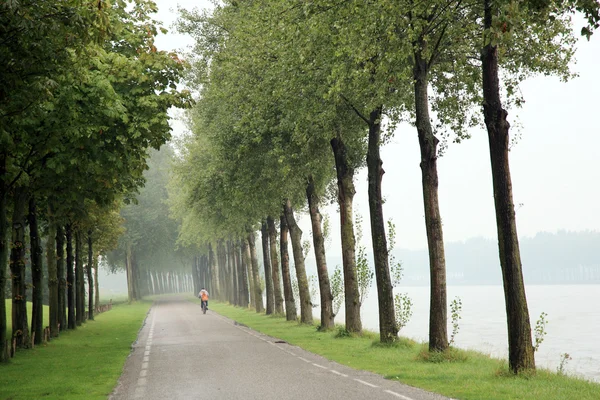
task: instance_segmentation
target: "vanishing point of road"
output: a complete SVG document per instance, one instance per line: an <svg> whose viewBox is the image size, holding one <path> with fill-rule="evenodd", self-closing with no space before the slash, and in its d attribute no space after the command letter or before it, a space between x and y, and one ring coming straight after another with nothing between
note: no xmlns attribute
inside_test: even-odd
<svg viewBox="0 0 600 400"><path fill-rule="evenodd" d="M162 399L185 400L189 399L232 400L342 399L347 400L439 400L448 398L392 381L372 373L349 368L238 324L211 311L203 316L199 305L180 298L173 297L156 301L152 307L125 366L117 387L111 396L110 400L133 399L157 400Z"/></svg>

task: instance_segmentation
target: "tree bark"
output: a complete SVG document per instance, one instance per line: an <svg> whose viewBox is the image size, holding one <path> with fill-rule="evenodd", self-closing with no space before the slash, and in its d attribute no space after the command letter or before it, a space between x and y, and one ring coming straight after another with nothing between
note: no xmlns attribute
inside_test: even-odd
<svg viewBox="0 0 600 400"><path fill-rule="evenodd" d="M289 230L286 221L285 215L282 213L280 217L280 245L281 263L283 287L285 303L286 321L297 321L297 313L291 279L289 262L288 239Z"/></svg>
<svg viewBox="0 0 600 400"><path fill-rule="evenodd" d="M75 300L76 305L75 312L76 325L80 326L83 322L85 312L84 307L85 302L84 293L83 267L82 256L82 235L78 227L75 231L75 291L76 293Z"/></svg>
<svg viewBox="0 0 600 400"><path fill-rule="evenodd" d="M7 324L6 305L4 299L6 299L6 276L9 252L8 245L7 197L4 180L6 173L6 157L5 153L0 153L0 363L5 363L9 361L9 355L7 351L8 338L7 337Z"/></svg>
<svg viewBox="0 0 600 400"><path fill-rule="evenodd" d="M239 253L241 257L240 264L239 277L240 281L239 285L241 289L241 307L248 308L249 302L248 277L248 266L247 268L248 262L247 251L246 249L245 240L238 240Z"/></svg>
<svg viewBox="0 0 600 400"><path fill-rule="evenodd" d="M59 332L59 309L58 286L57 266L56 245L55 239L56 233L56 228L54 222L49 222L48 233L46 244L46 258L48 282L48 289L49 317L50 337L57 337Z"/></svg>
<svg viewBox="0 0 600 400"><path fill-rule="evenodd" d="M88 319L93 321L94 317L94 283L92 270L93 266L93 245L92 232L93 231L89 230L87 235L88 241L88 260L87 267L88 293Z"/></svg>
<svg viewBox="0 0 600 400"><path fill-rule="evenodd" d="M25 244L26 211L27 201L27 197L25 189L21 187L16 187L14 191L14 202L12 224L12 245L10 257L10 264L12 279L12 338L16 339L17 347L24 348L30 348L30 343L26 304L25 257L26 250Z"/></svg>
<svg viewBox="0 0 600 400"><path fill-rule="evenodd" d="M98 269L99 267L98 256L94 257L94 280L95 294L94 307L94 311L97 312L100 304L99 285Z"/></svg>
<svg viewBox="0 0 600 400"><path fill-rule="evenodd" d="M279 315L283 315L284 311L284 302L282 292L281 281L279 267L279 259L277 251L277 233L274 220L270 215L267 219L267 224L269 236L269 242L272 278L273 285L274 307L275 314Z"/></svg>
<svg viewBox="0 0 600 400"><path fill-rule="evenodd" d="M213 249L212 243L209 243L208 248L209 246L209 250L208 259L209 267L212 271L212 277L211 275L213 286L211 295L215 298L220 299L221 287L220 276L219 272L218 267Z"/></svg>
<svg viewBox="0 0 600 400"><path fill-rule="evenodd" d="M253 275L252 270L252 263L251 259L250 250L248 243L246 239L242 239L242 254L246 268L247 278L249 289L248 287L249 302L249 306L255 307L255 291Z"/></svg>
<svg viewBox="0 0 600 400"><path fill-rule="evenodd" d="M58 314L59 330L63 331L68 328L67 309L67 287L65 257L65 232L62 225L60 223L56 225L56 263L57 269L58 291Z"/></svg>
<svg viewBox="0 0 600 400"><path fill-rule="evenodd" d="M271 265L269 243L269 236L266 222L263 220L261 227L262 250L263 256L264 275L265 279L266 291L266 315L273 314L274 310L274 303L273 282L272 278Z"/></svg>
<svg viewBox="0 0 600 400"><path fill-rule="evenodd" d="M254 232L249 232L247 238L250 255L252 274L254 290L254 296L256 312L259 313L264 310L262 295L262 290L260 285L258 269L258 262L256 252Z"/></svg>
<svg viewBox="0 0 600 400"><path fill-rule="evenodd" d="M509 368L515 373L525 370L535 370L534 350L532 344L531 327L523 278L512 191L512 183L509 166L509 125L506 111L501 104L498 65L498 49L490 42L488 33L482 52L483 112L488 133L498 236L500 262L502 271L507 319L509 352ZM484 27L486 33L490 31L494 14L496 10L493 0L484 0Z"/></svg>
<svg viewBox="0 0 600 400"><path fill-rule="evenodd" d="M222 289L221 296L221 300L227 301L229 297L229 289L227 273L226 268L226 261L224 251L223 241L219 240L217 244L217 259L219 272L220 284Z"/></svg>
<svg viewBox="0 0 600 400"><path fill-rule="evenodd" d="M323 234L322 229L322 217L318 208L319 199L315 191L313 176L309 176L306 191L308 201L312 227L313 244L316 260L317 271L319 283L321 307L321 321L320 330L334 329L333 297L331 290L327 266Z"/></svg>
<svg viewBox="0 0 600 400"><path fill-rule="evenodd" d="M132 284L132 288L133 300L137 300L141 299L139 288L139 273L136 254L135 251L132 251L131 256L131 264ZM173 287L172 278L170 281L170 293L174 293ZM168 274L171 275L171 273Z"/></svg>
<svg viewBox="0 0 600 400"><path fill-rule="evenodd" d="M353 198L356 192L353 181L354 169L349 163L346 147L340 135L331 140L331 144L334 155L336 168L338 189L338 202L340 210L341 243L342 247L342 258L344 281L345 307L345 320L346 330L350 332L360 333L362 330L362 325L360 313L360 306L361 308L356 268L355 241L353 211Z"/></svg>
<svg viewBox="0 0 600 400"><path fill-rule="evenodd" d="M237 306L243 306L244 300L244 295L242 279L243 271L242 273L243 264L242 266L241 253L240 254L241 247L239 241L235 240L233 243L233 247L235 256L236 266L236 278Z"/></svg>
<svg viewBox="0 0 600 400"><path fill-rule="evenodd" d="M31 333L34 337L34 342L37 346L42 343L43 339L43 289L42 285L43 271L42 272L43 264L43 252L38 230L37 211L35 197L31 195L29 201L29 213L28 218L29 222L30 244L31 271L32 281L32 308Z"/></svg>
<svg viewBox="0 0 600 400"><path fill-rule="evenodd" d="M240 306L240 299L239 286L238 271L239 257L237 256L237 252L235 243L232 239L229 241L230 245L230 250L231 264L232 268L231 269L231 273L233 284L233 298L234 302L233 302L236 306Z"/></svg>
<svg viewBox="0 0 600 400"><path fill-rule="evenodd" d="M199 293L201 288L200 285L200 281L199 272L198 268L199 256L195 256L193 257L192 266L192 270L193 288L193 292L196 297Z"/></svg>
<svg viewBox="0 0 600 400"><path fill-rule="evenodd" d="M126 261L125 259L126 267L126 273L128 292L128 302L130 303L135 300L133 288L133 284L132 263L132 255L131 244L128 242L126 250Z"/></svg>
<svg viewBox="0 0 600 400"><path fill-rule="evenodd" d="M312 305L304 261L304 256L302 246L302 231L296 222L290 200L288 199L285 204L284 211L287 225L290 232L294 260L299 290L300 304L300 311L301 323L308 324L313 324Z"/></svg>
<svg viewBox="0 0 600 400"><path fill-rule="evenodd" d="M378 296L380 341L386 343L396 340L398 331L395 317L393 291L390 275L385 225L382 207L381 185L384 172L380 155L382 107L378 107L369 114L369 133L367 158L368 178L368 189L372 240Z"/></svg>
<svg viewBox="0 0 600 400"><path fill-rule="evenodd" d="M422 58L421 51L415 50L415 63L413 72L415 100L416 121L421 157L422 186L430 269L430 303L429 326L429 351L445 351L448 347L447 324L447 302L445 257L442 222L439 208L438 189L437 156L437 148L439 141L434 135L429 113L428 94L428 79L429 67L427 61ZM426 41L421 37L418 42L418 49L426 50Z"/></svg>

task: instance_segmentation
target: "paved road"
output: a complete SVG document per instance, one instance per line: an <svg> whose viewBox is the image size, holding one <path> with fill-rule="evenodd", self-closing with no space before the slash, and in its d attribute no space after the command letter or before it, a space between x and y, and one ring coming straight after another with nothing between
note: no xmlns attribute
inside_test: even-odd
<svg viewBox="0 0 600 400"><path fill-rule="evenodd" d="M125 366L118 385L110 399L152 399L269 400L300 399L395 400L438 400L447 398L382 378L374 374L349 368L262 334L240 325L209 310L206 315L202 315L198 305L179 298L160 299L153 305Z"/></svg>

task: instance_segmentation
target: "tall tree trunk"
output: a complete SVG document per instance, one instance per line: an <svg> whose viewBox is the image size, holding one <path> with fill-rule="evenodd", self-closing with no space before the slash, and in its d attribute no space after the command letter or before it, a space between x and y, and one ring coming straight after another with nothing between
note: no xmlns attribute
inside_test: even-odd
<svg viewBox="0 0 600 400"><path fill-rule="evenodd" d="M266 289L266 314L268 315L273 314L274 310L274 305L273 282L272 278L271 265L269 243L269 238L268 234L267 225L265 221L263 221L261 227L262 250L263 256L264 273Z"/></svg>
<svg viewBox="0 0 600 400"><path fill-rule="evenodd" d="M9 355L7 351L8 338L7 337L7 320L5 298L6 300L6 287L8 256L9 255L8 244L7 198L6 187L4 180L6 173L6 155L3 151L0 155L0 363L4 363L9 361Z"/></svg>
<svg viewBox="0 0 600 400"><path fill-rule="evenodd" d="M12 331L13 337L17 342L17 347L30 348L30 343L26 304L25 257L26 250L25 245L26 212L27 202L27 197L25 189L21 187L17 187L14 191L14 201L12 225L12 245L10 257L10 263L12 279Z"/></svg>
<svg viewBox="0 0 600 400"><path fill-rule="evenodd" d="M317 271L319 283L321 310L321 322L320 329L323 330L334 329L333 297L331 291L326 259L324 241L322 229L322 217L318 208L319 200L315 190L313 176L309 176L306 191L309 207L312 228L313 244L316 260Z"/></svg>
<svg viewBox="0 0 600 400"><path fill-rule="evenodd" d="M56 257L57 269L58 291L58 298L59 308L58 313L59 325L59 330L63 331L68 328L67 307L67 286L65 256L65 231L62 225L60 223L56 225Z"/></svg>
<svg viewBox="0 0 600 400"><path fill-rule="evenodd" d="M288 235L289 231L286 220L285 215L282 213L280 217L280 245L281 263L283 287L285 303L286 321L297 321L297 313L291 281L290 267L289 262L288 239Z"/></svg>
<svg viewBox="0 0 600 400"><path fill-rule="evenodd" d="M254 232L249 232L247 238L250 255L251 266L254 290L254 296L256 312L259 313L264 310L262 295L262 291L259 278L258 266L258 262L256 253L255 240Z"/></svg>
<svg viewBox="0 0 600 400"><path fill-rule="evenodd" d="M99 285L98 269L99 267L98 256L97 254L95 258L94 256L94 280L95 294L94 307L94 311L97 312L100 304Z"/></svg>
<svg viewBox="0 0 600 400"><path fill-rule="evenodd" d="M88 241L88 258L87 269L88 291L88 319L93 321L94 317L94 283L92 270L93 266L93 246L92 232L93 231L89 230L87 235Z"/></svg>
<svg viewBox="0 0 600 400"><path fill-rule="evenodd" d="M226 269L226 262L224 254L224 249L223 240L219 240L217 243L217 261L218 265L220 282L221 287L220 300L227 301L229 295L228 291L229 289L228 284L228 279Z"/></svg>
<svg viewBox="0 0 600 400"><path fill-rule="evenodd" d="M39 235L37 217L37 210L35 198L32 194L29 200L29 213L28 218L29 222L30 244L31 271L32 281L32 310L31 333L34 337L34 343L40 345L43 340L43 288L42 286L43 270L43 252Z"/></svg>
<svg viewBox="0 0 600 400"><path fill-rule="evenodd" d="M198 295L200 291L200 279L198 275L198 263L199 257L194 255L192 265L192 270L193 288L193 292L195 296L199 296Z"/></svg>
<svg viewBox="0 0 600 400"><path fill-rule="evenodd" d="M50 337L57 337L59 332L59 306L58 287L59 283L58 279L57 270L56 241L55 242L56 230L56 225L52 222L49 223L48 234L46 244L46 258L48 282L48 291L49 295L48 299L49 307L49 317Z"/></svg>
<svg viewBox="0 0 600 400"><path fill-rule="evenodd" d="M227 246L227 242L224 242L222 249L222 256L223 260L224 272L223 276L226 281L227 292L227 296L226 300L231 304L233 304L232 297L232 292L233 290L232 285L232 281L230 263L230 258L228 257Z"/></svg>
<svg viewBox="0 0 600 400"><path fill-rule="evenodd" d="M304 256L302 246L302 231L296 222L290 200L288 199L285 205L285 212L286 222L290 233L295 266L299 290L301 323L308 324L313 324L312 305L304 261Z"/></svg>
<svg viewBox="0 0 600 400"><path fill-rule="evenodd" d="M132 282L132 286L133 300L137 300L141 299L139 288L139 269L138 267L136 253L132 251L131 258L131 266ZM170 293L174 293L172 279L170 282ZM171 276L171 273L168 274Z"/></svg>
<svg viewBox="0 0 600 400"><path fill-rule="evenodd" d="M497 11L495 3L491 0L484 0L484 13L485 42L482 51L483 111L488 134L493 182L493 186L499 246L499 255L503 278L508 331L509 357L509 368L515 373L525 370L535 370L534 350L532 345L531 328L523 278L512 191L512 184L509 166L509 126L506 110L502 108L498 68L498 49L490 41L490 32L493 16Z"/></svg>
<svg viewBox="0 0 600 400"><path fill-rule="evenodd" d="M246 266L248 286L249 286L248 290L249 298L249 306L254 307L256 306L255 299L255 293L256 293L254 285L254 280L252 270L252 263L251 259L250 250L248 243L246 239L242 239L242 255L244 259L244 262Z"/></svg>
<svg viewBox="0 0 600 400"><path fill-rule="evenodd" d="M132 259L132 255L131 244L128 242L126 252L126 261L125 259L126 267L126 273L128 292L128 302L130 303L135 300L133 288Z"/></svg>
<svg viewBox="0 0 600 400"><path fill-rule="evenodd" d="M241 301L241 306L248 309L249 301L248 278L248 266L249 258L247 255L247 247L244 240L238 240L238 244L240 251L241 260L240 265L240 274L239 272L240 280L240 285L242 294Z"/></svg>
<svg viewBox="0 0 600 400"><path fill-rule="evenodd" d="M348 158L347 149L340 135L330 141L334 155L337 175L338 193L338 202L340 210L341 243L342 247L342 258L344 281L345 307L345 323L347 331L358 333L362 331L362 325L360 313L360 297L358 285L356 266L354 223L353 214L353 199L356 192L353 181L354 173L354 169L349 163Z"/></svg>
<svg viewBox="0 0 600 400"><path fill-rule="evenodd" d="M382 106L370 112L369 121L369 133L367 158L368 176L368 188L372 241L375 266L375 271L378 293L380 341L385 343L396 340L398 329L395 317L393 291L390 275L385 225L382 207L381 185L384 172L380 155Z"/></svg>
<svg viewBox="0 0 600 400"><path fill-rule="evenodd" d="M221 287L220 276L216 258L213 249L212 243L208 243L209 251L208 257L209 267L212 271L212 291L211 295L215 298L220 299Z"/></svg>
<svg viewBox="0 0 600 400"><path fill-rule="evenodd" d="M159 272L155 271L154 270L153 277L157 288L158 294L162 294L164 293L161 285L160 275Z"/></svg>
<svg viewBox="0 0 600 400"><path fill-rule="evenodd" d="M274 312L279 315L283 315L284 311L283 304L283 299L279 266L279 262L277 250L277 232L273 218L270 215L267 219L267 224L269 236L269 242L271 266L273 288L274 304Z"/></svg>
<svg viewBox="0 0 600 400"><path fill-rule="evenodd" d="M85 310L84 309L85 300L84 295L83 267L82 256L83 256L82 235L78 227L75 231L75 280L76 302L75 317L77 326L79 326L83 323Z"/></svg>
<svg viewBox="0 0 600 400"><path fill-rule="evenodd" d="M421 51L417 50L415 54L415 62L413 74L414 82L416 120L421 156L422 185L426 228L428 243L430 271L430 303L429 326L429 351L443 351L448 348L447 325L447 308L446 271L442 222L440 214L438 192L437 153L438 139L434 136L429 113L428 94L428 62L422 58ZM419 38L419 49L426 50L426 44L424 38Z"/></svg>
<svg viewBox="0 0 600 400"><path fill-rule="evenodd" d="M232 242L234 252L236 268L235 270L236 272L235 277L236 275L236 305L242 306L243 300L243 286L241 280L241 273L242 263L240 255L240 246L237 240Z"/></svg>
<svg viewBox="0 0 600 400"><path fill-rule="evenodd" d="M238 288L238 275L237 271L238 265L238 257L236 257L236 251L235 244L233 240L229 240L229 255L231 262L230 264L231 266L232 288L233 294L232 293L233 304L237 306L239 305L239 300L240 298Z"/></svg>

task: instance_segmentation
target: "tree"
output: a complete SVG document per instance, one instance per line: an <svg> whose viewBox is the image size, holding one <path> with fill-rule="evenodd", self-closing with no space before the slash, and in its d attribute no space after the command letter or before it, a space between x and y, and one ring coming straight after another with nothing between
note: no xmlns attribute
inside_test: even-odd
<svg viewBox="0 0 600 400"><path fill-rule="evenodd" d="M496 216L500 262L502 271L507 318L509 350L509 369L515 373L536 368L531 335L531 327L525 292L516 223L508 155L509 149L509 129L508 114L501 99L500 68L504 66L511 74L506 84L510 96L520 81L525 73L557 74L566 79L570 77L568 66L572 56L574 42L568 21L570 12L575 8L582 7L593 27L593 21L597 24L600 5L584 1L566 2L527 2L520 4L510 1L497 2L483 0L483 42L481 48L482 87L483 99L483 115L488 134ZM502 57L505 48L509 48L506 58Z"/></svg>
<svg viewBox="0 0 600 400"><path fill-rule="evenodd" d="M275 307L275 314L282 315L284 312L283 298L280 273L279 268L279 259L277 251L277 233L275 223L273 217L267 217L267 222L269 237L270 256L272 265L271 267L273 287Z"/></svg>

